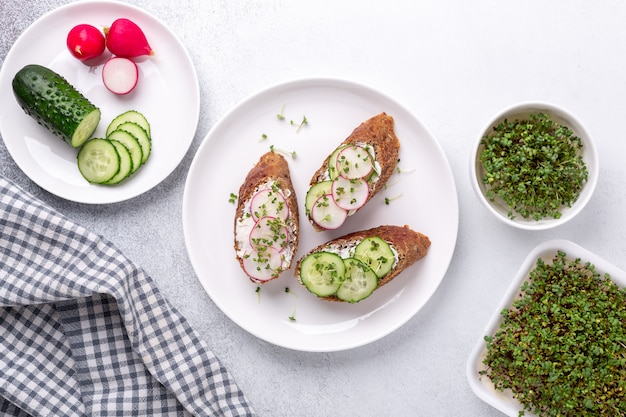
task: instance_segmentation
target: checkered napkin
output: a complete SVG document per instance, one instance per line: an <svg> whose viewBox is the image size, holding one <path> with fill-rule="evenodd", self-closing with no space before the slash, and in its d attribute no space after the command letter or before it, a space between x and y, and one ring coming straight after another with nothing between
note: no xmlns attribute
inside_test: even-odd
<svg viewBox="0 0 626 417"><path fill-rule="evenodd" d="M254 412L232 377L179 313L165 299L149 276L120 253L110 242L88 231L34 198L5 179L0 178L0 415L30 416L254 416Z"/></svg>

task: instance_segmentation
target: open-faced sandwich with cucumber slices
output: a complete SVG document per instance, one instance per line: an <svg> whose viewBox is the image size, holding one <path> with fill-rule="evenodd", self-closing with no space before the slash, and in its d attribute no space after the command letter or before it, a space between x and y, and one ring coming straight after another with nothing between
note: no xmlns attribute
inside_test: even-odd
<svg viewBox="0 0 626 417"><path fill-rule="evenodd" d="M354 232L327 242L311 250L297 262L294 273L297 279L312 293L324 300L356 303L368 297L377 289L389 282L403 271L426 255L431 243L428 237L405 226L384 225L375 228Z"/></svg>
<svg viewBox="0 0 626 417"><path fill-rule="evenodd" d="M290 269L294 257L298 249L299 231L299 219L297 200L286 159L281 154L274 152L266 152L248 173L239 191L234 226L235 241L234 246L237 260L243 270L253 282L264 283L276 278L284 271Z"/></svg>
<svg viewBox="0 0 626 417"><path fill-rule="evenodd" d="M316 231L330 230L339 228L347 218L361 209L388 181L397 166L400 144L394 130L394 119L385 113L381 113L362 123L328 156L323 164L312 177L305 201L305 214Z"/></svg>

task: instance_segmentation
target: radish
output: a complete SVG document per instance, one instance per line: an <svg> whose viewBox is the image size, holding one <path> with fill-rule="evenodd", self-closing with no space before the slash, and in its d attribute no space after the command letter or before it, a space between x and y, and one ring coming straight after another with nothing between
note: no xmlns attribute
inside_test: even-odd
<svg viewBox="0 0 626 417"><path fill-rule="evenodd" d="M73 27L68 33L66 41L67 48L74 57L82 61L90 60L99 56L105 51L105 38L102 32L94 26L87 24L80 24Z"/></svg>
<svg viewBox="0 0 626 417"><path fill-rule="evenodd" d="M110 91L116 94L121 95L127 94L133 90L137 83L139 74L137 65L130 59L122 57L111 57L104 65L102 71L102 77L105 87Z"/></svg>
<svg viewBox="0 0 626 417"><path fill-rule="evenodd" d="M283 259L279 252L275 249L271 248L264 248L263 250L250 252L243 257L243 267L247 275L253 280L260 283L265 282L277 277L282 271Z"/></svg>
<svg viewBox="0 0 626 417"><path fill-rule="evenodd" d="M269 216L279 217L284 220L289 217L289 208L285 198L280 191L269 188L264 188L260 190L252 197L250 210L254 220L257 220L262 217Z"/></svg>
<svg viewBox="0 0 626 417"><path fill-rule="evenodd" d="M336 229L344 223L348 214L347 210L343 209L336 204L331 194L327 194L318 198L311 209L311 217L314 222L321 227L328 230Z"/></svg>
<svg viewBox="0 0 626 417"><path fill-rule="evenodd" d="M369 194L369 187L367 182L364 178L348 179L340 176L334 180L332 186L332 196L337 206L346 210L356 210L363 206L367 201Z"/></svg>
<svg viewBox="0 0 626 417"><path fill-rule="evenodd" d="M145 34L137 24L130 20L125 18L121 18L114 21L110 27L105 27L104 32L106 39L106 45L110 52L120 57L132 58L144 55L155 55L146 38Z"/></svg>
<svg viewBox="0 0 626 417"><path fill-rule="evenodd" d="M288 229L285 227L280 218L272 217L267 216L258 220L250 233L250 245L258 250L262 246L274 248L280 252L287 247L289 238Z"/></svg>
<svg viewBox="0 0 626 417"><path fill-rule="evenodd" d="M347 146L338 153L336 165L338 174L349 179L363 178L370 174L373 168L373 163L371 155L364 147L357 145Z"/></svg>

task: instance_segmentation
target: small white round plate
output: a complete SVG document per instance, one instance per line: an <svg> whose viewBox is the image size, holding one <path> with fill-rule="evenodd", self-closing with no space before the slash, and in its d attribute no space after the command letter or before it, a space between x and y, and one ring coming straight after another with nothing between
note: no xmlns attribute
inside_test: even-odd
<svg viewBox="0 0 626 417"><path fill-rule="evenodd" d="M7 55L0 72L0 90L4 98L0 102L0 133L11 156L22 171L32 180L47 191L68 200L91 204L113 203L132 198L149 190L166 178L178 165L188 150L194 137L199 117L199 87L195 69L186 50L174 33L155 17L131 5L110 1L85 1L70 4L56 9L40 18L22 33ZM77 151L36 123L36 121L24 113L13 96L11 83L15 74L26 64L37 64L45 66L60 74L102 111L102 118L94 136L103 137L107 126L114 117L128 110L134 109L143 113L151 124L153 146L149 161L130 178L118 186L101 186L89 184L79 173L76 162ZM101 77L102 64L107 57L111 56L109 52L88 65L72 57L66 47L67 32L76 24L87 23L101 29L121 17L131 19L141 27L156 55L136 59L140 72L137 88L127 95L116 96L104 87Z"/></svg>
<svg viewBox="0 0 626 417"><path fill-rule="evenodd" d="M263 90L240 103L212 128L196 153L188 174L183 197L183 225L186 245L192 264L203 287L218 307L237 324L254 335L272 344L300 351L337 351L361 346L381 338L403 325L423 307L438 287L446 272L456 244L459 214L456 187L449 164L439 144L419 120L394 100L368 87L344 80L326 79L305 79L286 82ZM236 204L229 202L231 193L236 195L248 172L263 154L273 146L275 151L296 152L296 157L287 156L298 203L302 208L311 177L327 157L360 123L383 111L395 118L395 131L401 143L399 169L387 184L358 214L349 218L340 229L330 232L315 232L304 216L300 217L300 242L296 260L317 245L344 234L385 224L408 225L413 229L429 236L433 243L427 255L388 284L375 291L370 297L356 304L322 301L302 287L293 276L293 269L285 272L277 279L260 286L251 282L240 268L234 253L234 220Z"/></svg>

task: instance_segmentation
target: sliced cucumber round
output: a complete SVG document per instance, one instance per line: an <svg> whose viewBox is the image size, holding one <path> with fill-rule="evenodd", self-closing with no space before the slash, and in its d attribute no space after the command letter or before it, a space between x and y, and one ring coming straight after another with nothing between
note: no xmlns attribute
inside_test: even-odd
<svg viewBox="0 0 626 417"><path fill-rule="evenodd" d="M121 142L115 141L110 141L115 147L117 151L120 158L120 168L117 174L107 181L106 180L105 184L110 185L118 184L130 176L133 171L133 164L130 152Z"/></svg>
<svg viewBox="0 0 626 417"><path fill-rule="evenodd" d="M328 252L317 252L309 255L303 259L300 265L300 280L310 292L320 297L327 297L335 294L340 286L345 274L345 266L344 262L340 256L336 254Z"/></svg>
<svg viewBox="0 0 626 417"><path fill-rule="evenodd" d="M324 195L331 194L332 190L332 181L322 181L310 187L306 195L305 200L305 206L306 214L309 215L313 206L319 197Z"/></svg>
<svg viewBox="0 0 626 417"><path fill-rule="evenodd" d="M396 258L391 246L384 240L377 236L365 238L356 246L354 257L369 266L376 274L378 278L381 278L390 272L395 264Z"/></svg>
<svg viewBox="0 0 626 417"><path fill-rule="evenodd" d="M120 157L116 148L108 139L96 138L88 141L82 146L77 155L77 162L78 168L82 176L90 183L99 184L105 183L115 176L119 172L120 166Z"/></svg>
<svg viewBox="0 0 626 417"><path fill-rule="evenodd" d="M354 258L348 258L343 260L346 268L345 278L336 293L338 299L351 303L356 303L366 298L371 295L378 285L378 278L373 270L364 263Z"/></svg>
<svg viewBox="0 0 626 417"><path fill-rule="evenodd" d="M141 113L135 110L129 110L114 118L107 127L106 136L107 136L115 130L122 124L126 122L132 122L137 124L143 128L151 139L151 128L149 123L145 116Z"/></svg>
<svg viewBox="0 0 626 417"><path fill-rule="evenodd" d="M349 145L342 145L337 147L329 157L327 163L328 172L331 180L332 180L338 177L339 173L337 169L337 162L339 154Z"/></svg>
<svg viewBox="0 0 626 417"><path fill-rule="evenodd" d="M136 138L140 145L142 149L142 164L146 163L150 155L151 151L151 139L145 129L138 124L134 122L124 122L118 126L115 130L122 130L127 132L131 134Z"/></svg>
<svg viewBox="0 0 626 417"><path fill-rule="evenodd" d="M115 140L122 143L130 152L133 165L132 174L142 165L143 152L141 146L138 141L133 135L126 131L120 130L115 130L107 136L107 140Z"/></svg>

